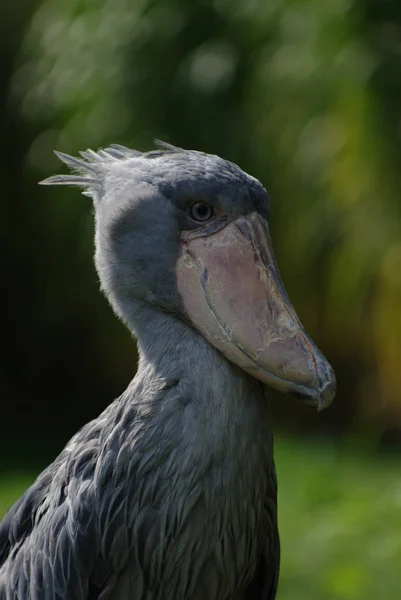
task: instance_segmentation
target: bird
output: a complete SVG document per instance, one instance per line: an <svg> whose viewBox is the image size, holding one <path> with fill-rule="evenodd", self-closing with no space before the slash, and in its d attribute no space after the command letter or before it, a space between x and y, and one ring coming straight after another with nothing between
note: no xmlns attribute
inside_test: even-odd
<svg viewBox="0 0 401 600"><path fill-rule="evenodd" d="M277 486L267 388L272 387L321 410L332 403L336 387L334 371L301 324L282 283L269 234L270 198L262 183L235 164L214 155L157 141L154 150L141 152L116 144L104 149L82 151L79 158L55 152L72 172L49 177L42 184L76 186L93 201L95 220L95 263L102 291L114 311L130 330L138 345L138 369L127 389L100 414L76 433L62 451L9 510L0 525L0 600L274 600L278 584L280 555L277 509Z"/></svg>

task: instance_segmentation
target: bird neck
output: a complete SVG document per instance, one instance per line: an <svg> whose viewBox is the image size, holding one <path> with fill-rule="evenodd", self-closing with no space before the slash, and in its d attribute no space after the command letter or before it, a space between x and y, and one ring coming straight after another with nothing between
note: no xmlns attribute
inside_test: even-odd
<svg viewBox="0 0 401 600"><path fill-rule="evenodd" d="M262 399L265 406L263 387L261 383L230 362L206 341L201 334L172 314L158 310L146 303L136 306L135 314L131 328L138 341L139 357L138 373L143 377L171 382L179 381L181 386L190 392L192 400L218 407L227 402L233 410L238 409L234 404L246 402L249 404L250 398Z"/></svg>
<svg viewBox="0 0 401 600"><path fill-rule="evenodd" d="M274 471L273 460L272 438L268 408L262 384L230 362L191 327L171 314L162 312L146 304L138 306L131 324L139 345L139 361L138 370L129 393L123 396L128 403L127 410L133 402L136 414L140 411L142 420L153 423L148 428L147 438L153 435L155 445L161 448L166 444L173 447L187 459L195 473L204 465L215 465L221 475L226 472L228 480L224 491L233 498L240 489L244 495L257 486L264 486L267 480L260 474Z"/></svg>

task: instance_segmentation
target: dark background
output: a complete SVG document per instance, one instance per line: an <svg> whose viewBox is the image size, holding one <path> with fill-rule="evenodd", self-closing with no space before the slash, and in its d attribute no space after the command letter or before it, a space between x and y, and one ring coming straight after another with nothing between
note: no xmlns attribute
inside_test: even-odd
<svg viewBox="0 0 401 600"><path fill-rule="evenodd" d="M76 190L38 187L37 181L64 169L52 152L54 148L71 154L117 142L144 150L151 149L155 137L186 147L216 153L237 163L264 183L272 197L271 229L275 250L286 287L303 324L335 368L338 380L338 396L332 408L319 414L291 398L271 393L279 483L280 527L283 545L283 565L279 600L391 600L401 597L401 478L401 134L401 1L391 0L21 0L0 3L0 316L0 516L79 427L100 413L107 404L124 390L136 371L136 345L102 297L93 264L93 217L91 203Z"/></svg>
<svg viewBox="0 0 401 600"><path fill-rule="evenodd" d="M271 224L275 247L285 283L304 324L335 367L340 388L335 406L321 416L281 396L272 405L278 422L288 429L336 433L363 432L371 447L396 438L401 418L401 309L401 178L401 4L393 0L240 2L187 0L116 2L25 0L1 5L0 72L1 148L1 353L0 357L1 439L7 445L31 438L35 444L66 439L124 389L135 372L136 348L125 329L116 321L101 295L92 262L93 215L89 201L72 190L39 188L36 182L62 168L51 152L55 148L71 153L117 141L148 150L155 136L179 145L222 154L262 180L273 197Z"/></svg>

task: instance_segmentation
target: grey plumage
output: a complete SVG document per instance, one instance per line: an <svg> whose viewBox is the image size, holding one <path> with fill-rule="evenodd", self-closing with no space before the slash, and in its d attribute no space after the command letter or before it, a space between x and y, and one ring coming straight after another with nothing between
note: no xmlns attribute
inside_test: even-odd
<svg viewBox="0 0 401 600"><path fill-rule="evenodd" d="M114 599L119 600L274 600L279 570L279 544L276 507L276 482L270 426L263 384L230 362L197 331L188 320L177 285L176 268L182 230L196 230L187 210L189 201L209 201L222 221L255 212L267 218L270 202L263 185L232 164L217 157L164 145L160 149L144 154L115 145L105 150L81 152L82 160L58 152L59 158L77 174L54 176L42 183L81 186L94 200L96 215L96 264L102 287L116 313L137 337L139 350L138 372L128 389L92 422L83 427L8 513L0 526L0 600Z"/></svg>

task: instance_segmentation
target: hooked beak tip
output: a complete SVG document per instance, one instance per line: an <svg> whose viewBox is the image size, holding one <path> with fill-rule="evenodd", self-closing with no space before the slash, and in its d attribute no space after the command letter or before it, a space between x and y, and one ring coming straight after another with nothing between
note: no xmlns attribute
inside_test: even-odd
<svg viewBox="0 0 401 600"><path fill-rule="evenodd" d="M319 378L317 383L311 387L299 385L291 386L287 393L299 399L306 404L316 407L317 411L320 412L331 405L334 399L336 392L336 380L333 369L326 363L326 368L323 377L325 378Z"/></svg>
<svg viewBox="0 0 401 600"><path fill-rule="evenodd" d="M327 381L320 393L320 397L317 406L318 413L322 411L326 408L331 405L335 396L336 392L336 383L335 379Z"/></svg>

